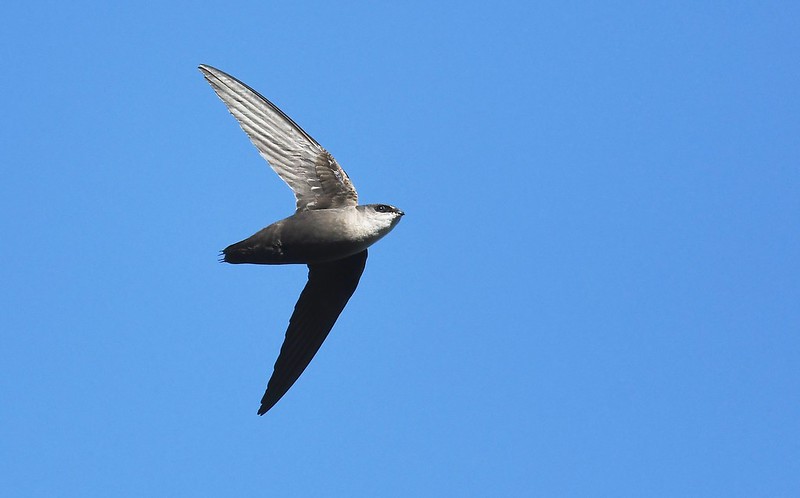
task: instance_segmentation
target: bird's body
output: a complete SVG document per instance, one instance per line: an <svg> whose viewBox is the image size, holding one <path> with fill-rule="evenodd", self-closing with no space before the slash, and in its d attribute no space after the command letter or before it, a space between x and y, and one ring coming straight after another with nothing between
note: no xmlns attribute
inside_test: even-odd
<svg viewBox="0 0 800 498"><path fill-rule="evenodd" d="M246 239L229 246L224 250L224 261L230 263L279 264L303 264L327 262L340 259L361 252L388 233L399 220L399 217L393 219L371 216L372 212L370 205L307 211L302 211L268 226Z"/></svg>
<svg viewBox="0 0 800 498"><path fill-rule="evenodd" d="M307 264L309 269L308 281L297 302L258 413L262 415L278 402L299 377L316 353L357 286L367 260L367 248L392 230L404 214L401 210L386 204L357 205L358 195L348 176L331 155L277 107L245 84L222 71L203 64L198 68L239 123L261 155L294 192L296 200L296 213L270 225L247 238L223 249L223 261L236 264Z"/></svg>

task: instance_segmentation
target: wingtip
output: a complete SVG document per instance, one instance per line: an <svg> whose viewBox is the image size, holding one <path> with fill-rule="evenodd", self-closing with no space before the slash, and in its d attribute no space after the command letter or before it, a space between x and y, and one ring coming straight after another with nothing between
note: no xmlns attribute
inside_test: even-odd
<svg viewBox="0 0 800 498"><path fill-rule="evenodd" d="M270 410L275 404L275 403L270 404L264 403L262 403L257 413L260 416L262 416Z"/></svg>
<svg viewBox="0 0 800 498"><path fill-rule="evenodd" d="M199 64L197 68L203 75L207 78L214 75L214 74L219 72L220 71L210 65L204 64Z"/></svg>

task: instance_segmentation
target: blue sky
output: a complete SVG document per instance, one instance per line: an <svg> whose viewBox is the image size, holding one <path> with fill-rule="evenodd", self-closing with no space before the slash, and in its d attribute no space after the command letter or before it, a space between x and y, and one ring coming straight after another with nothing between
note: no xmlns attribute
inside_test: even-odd
<svg viewBox="0 0 800 498"><path fill-rule="evenodd" d="M342 2L122 3L33 1L6 5L1 23L2 82L0 221L2 361L0 365L0 487L21 496L800 496L800 62L799 7L789 2L406 2L393 4ZM203 62L237 76L276 103L337 157L358 188L362 202L390 202L408 213L398 227L374 247L360 286L320 352L292 390L263 418L255 414L306 271L304 267L231 266L217 263L218 250L293 212L293 195L261 159L195 67Z"/></svg>

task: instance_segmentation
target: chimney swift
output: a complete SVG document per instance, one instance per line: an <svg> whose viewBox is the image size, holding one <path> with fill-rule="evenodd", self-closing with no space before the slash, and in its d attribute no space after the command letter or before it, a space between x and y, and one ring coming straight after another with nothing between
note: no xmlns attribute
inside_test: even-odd
<svg viewBox="0 0 800 498"><path fill-rule="evenodd" d="M270 225L246 239L229 246L222 251L222 260L227 263L278 264L307 264L308 280L294 308L279 355L258 412L261 416L274 406L301 375L327 336L357 286L367 260L367 248L391 231L405 214L399 208L386 204L358 204L357 192L348 176L331 154L275 105L239 80L209 65L199 65L200 71L269 165L292 190L296 199L296 210L293 215Z"/></svg>

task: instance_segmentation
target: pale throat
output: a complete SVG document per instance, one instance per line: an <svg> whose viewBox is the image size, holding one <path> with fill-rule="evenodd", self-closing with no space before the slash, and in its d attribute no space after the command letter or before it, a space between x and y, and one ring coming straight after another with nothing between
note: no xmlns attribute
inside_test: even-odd
<svg viewBox="0 0 800 498"><path fill-rule="evenodd" d="M396 223L384 216L378 216L371 212L363 212L359 210L353 210L351 215L352 217L352 222L347 224L349 235L358 240L373 241L378 239L389 233Z"/></svg>

